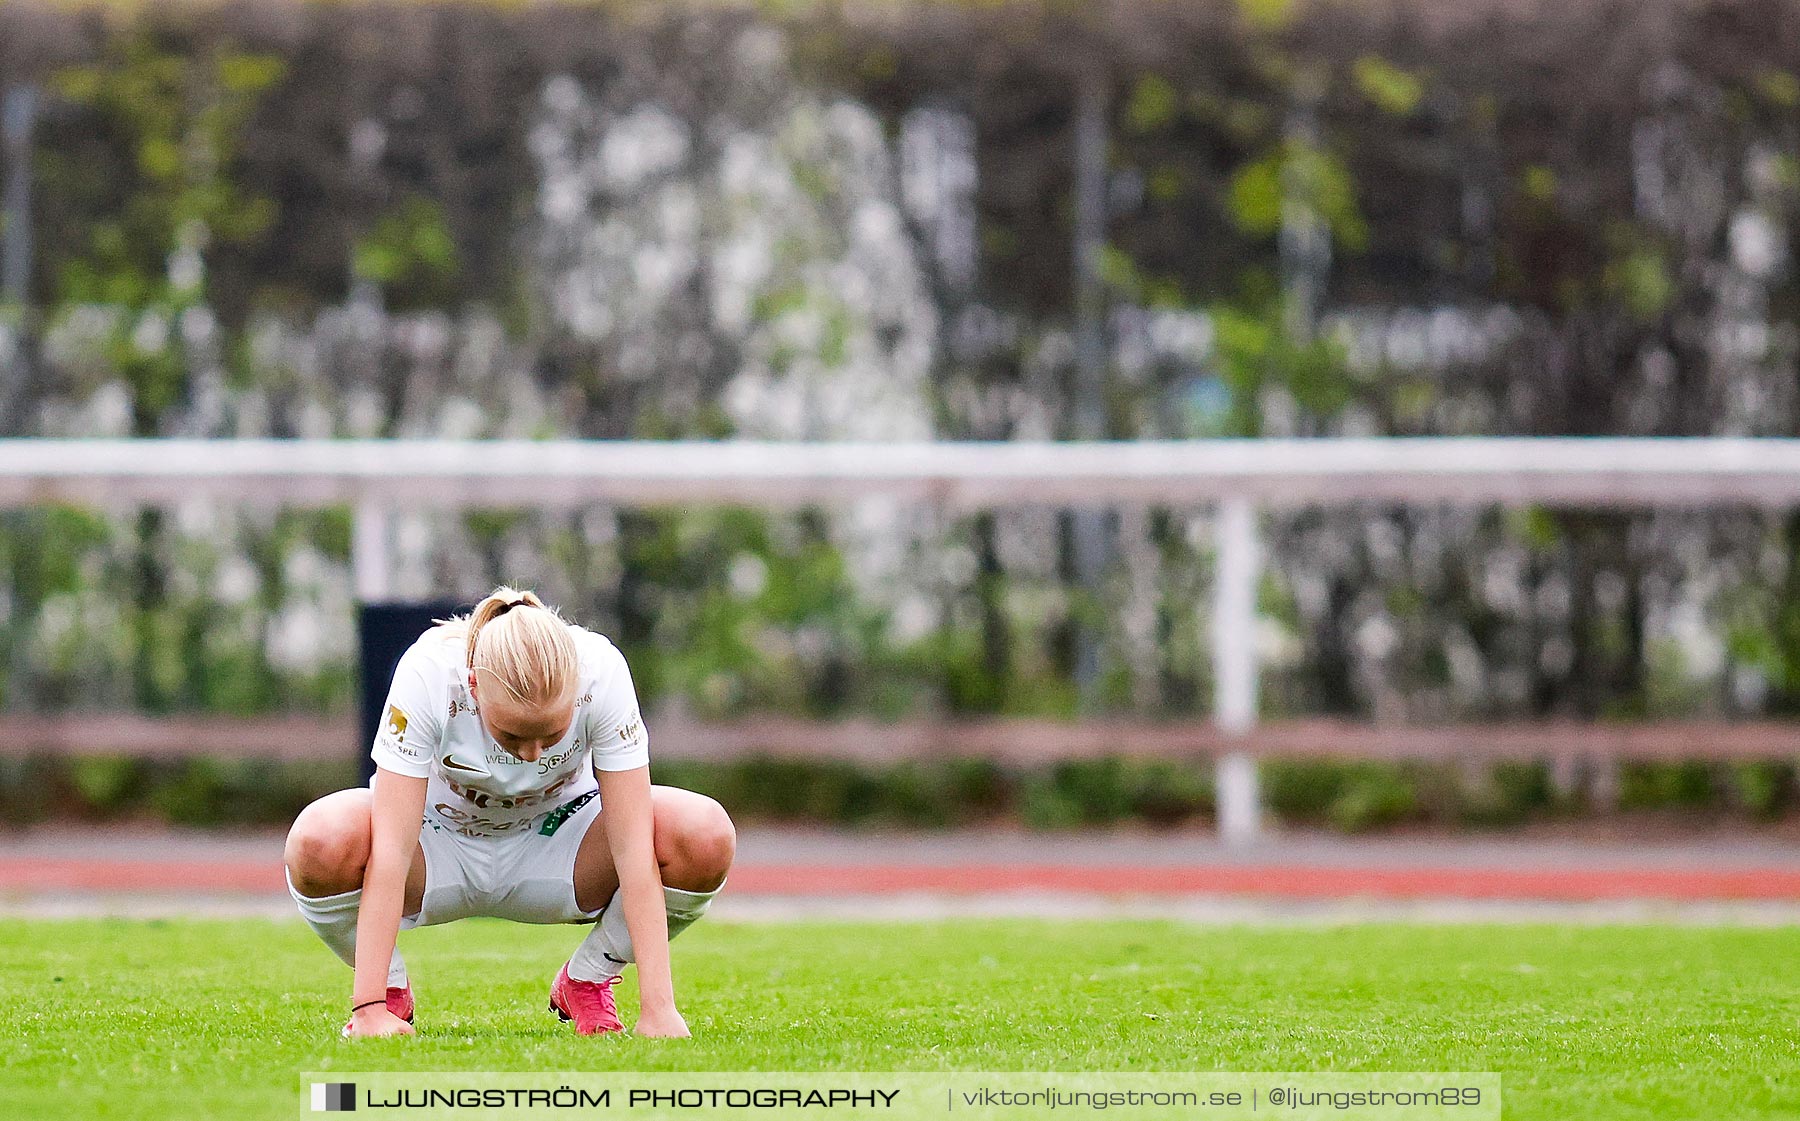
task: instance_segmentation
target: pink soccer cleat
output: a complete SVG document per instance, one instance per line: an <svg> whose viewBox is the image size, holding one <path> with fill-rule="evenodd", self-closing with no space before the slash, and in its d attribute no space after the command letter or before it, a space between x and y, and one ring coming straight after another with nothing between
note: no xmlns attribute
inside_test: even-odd
<svg viewBox="0 0 1800 1121"><path fill-rule="evenodd" d="M386 991L386 1008L393 1015L409 1023L413 1023L415 1008L414 998L410 986L402 988L389 987Z"/></svg>
<svg viewBox="0 0 1800 1121"><path fill-rule="evenodd" d="M565 963L554 981L550 992L549 1007L564 1022L573 1020L578 1034L587 1035L623 1031L623 1026L618 1016L612 988L620 978L614 977L604 981L584 981L571 978Z"/></svg>

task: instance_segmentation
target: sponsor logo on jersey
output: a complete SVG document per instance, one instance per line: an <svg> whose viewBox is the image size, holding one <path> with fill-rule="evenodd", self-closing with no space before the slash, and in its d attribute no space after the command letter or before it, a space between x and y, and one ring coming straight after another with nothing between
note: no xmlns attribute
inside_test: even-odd
<svg viewBox="0 0 1800 1121"><path fill-rule="evenodd" d="M640 714L634 712L630 718L618 726L616 732L621 741L629 743L634 742L642 738L643 734L643 726Z"/></svg>
<svg viewBox="0 0 1800 1121"><path fill-rule="evenodd" d="M408 727L408 719L405 713L396 706L390 704L387 709L385 722L381 726L377 739L378 743L401 755L414 760L421 758L418 750L406 743L406 734Z"/></svg>
<svg viewBox="0 0 1800 1121"><path fill-rule="evenodd" d="M596 796L597 791L590 791L552 810L545 817L537 833L543 836L553 836L567 819Z"/></svg>
<svg viewBox="0 0 1800 1121"><path fill-rule="evenodd" d="M540 775L548 773L552 770L563 765L579 754L582 749L582 740L578 737L569 749L561 753L541 756L537 763L537 771Z"/></svg>
<svg viewBox="0 0 1800 1121"><path fill-rule="evenodd" d="M443 759L443 763L446 768L464 771L485 776L487 772L480 768L465 763L457 759L452 755L446 754Z"/></svg>
<svg viewBox="0 0 1800 1121"><path fill-rule="evenodd" d="M570 774L562 777L541 790L506 796L460 783L446 775L441 779L449 790L476 808L491 810L511 810L534 806L556 798L579 774Z"/></svg>
<svg viewBox="0 0 1800 1121"><path fill-rule="evenodd" d="M530 830L534 818L521 818L515 821L497 821L473 814L448 803L439 802L432 807L446 822L454 826L453 832L470 837L493 836Z"/></svg>

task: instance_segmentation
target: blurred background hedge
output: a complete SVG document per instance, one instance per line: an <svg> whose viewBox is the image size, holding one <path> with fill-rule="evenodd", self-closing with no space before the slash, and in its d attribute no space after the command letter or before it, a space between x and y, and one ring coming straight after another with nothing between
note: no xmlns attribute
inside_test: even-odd
<svg viewBox="0 0 1800 1121"><path fill-rule="evenodd" d="M260 1L174 8L0 7L0 89L35 90L31 277L0 320L0 435L922 438L1060 438L1083 432L1084 347L1099 343L1100 435L1800 434L1795 233L1800 223L1800 14L1785 0L1323 4L1265 0L1059 4L318 5ZM1108 514L1104 572L1077 572L1074 518L1042 509L981 514L875 506L777 516L708 509L403 515L397 542L408 594L477 595L503 578L530 584L622 643L650 707L700 712L1206 715L1211 513L1176 507ZM1366 508L1271 515L1264 610L1265 711L1407 721L1789 715L1800 709L1800 517L1750 509L1655 513ZM9 710L348 711L352 644L347 512L185 507L138 513L44 509L0 513L0 705ZM1347 824L1536 812L1531 780L1451 797L1408 769L1319 767L1271 777L1295 814ZM1163 812L1133 801L1139 780L1040 776L996 785L995 810L1042 822L1201 812L1204 792L1182 788ZM1650 769L1623 784L1627 798L1785 807L1784 770ZM1104 237L1090 282L1074 267L1082 121L1098 122ZM823 818L906 814L903 777L874 795L841 776Z"/></svg>
<svg viewBox="0 0 1800 1121"><path fill-rule="evenodd" d="M1025 768L976 760L869 767L847 763L795 762L755 756L728 763L654 762L654 781L707 793L728 805L738 823L862 829L976 827L1058 830L1134 826L1197 833L1212 825L1214 805L1210 770L1173 761L1104 759ZM1594 806L1578 794L1558 793L1547 765L1516 763L1475 771L1443 764L1283 762L1264 765L1264 804L1282 826L1359 834L1413 829L1622 828L1639 835L1661 829L1764 827L1792 817L1798 794L1793 764L1632 764L1622 768L1617 804ZM355 763L327 766L254 760L206 759L177 762L100 756L69 760L0 760L0 826L21 827L51 821L157 826L285 828L312 798L356 783Z"/></svg>

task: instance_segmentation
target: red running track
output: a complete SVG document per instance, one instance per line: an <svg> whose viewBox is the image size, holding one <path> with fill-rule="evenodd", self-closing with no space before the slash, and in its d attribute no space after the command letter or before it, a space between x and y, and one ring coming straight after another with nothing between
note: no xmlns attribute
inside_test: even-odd
<svg viewBox="0 0 1800 1121"><path fill-rule="evenodd" d="M1682 868L1354 867L1281 863L1254 865L1145 867L1132 865L915 863L801 864L745 863L732 869L732 894L772 896L841 896L917 893L956 895L1003 892L1112 896L1232 895L1308 900L1341 898L1583 901L1660 899L1678 901L1800 901L1800 868ZM0 858L0 894L53 894L58 892L252 894L283 892L285 883L279 863L257 860L129 860Z"/></svg>

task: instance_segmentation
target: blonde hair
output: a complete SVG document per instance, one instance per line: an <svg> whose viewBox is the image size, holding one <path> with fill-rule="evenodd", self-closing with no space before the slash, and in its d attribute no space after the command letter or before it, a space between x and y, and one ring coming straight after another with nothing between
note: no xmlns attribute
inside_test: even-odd
<svg viewBox="0 0 1800 1121"><path fill-rule="evenodd" d="M545 707L573 697L579 677L579 659L568 625L555 609L547 606L533 592L501 585L479 602L470 614L445 620L447 638L464 637L466 664L479 679L496 681L513 699L534 707Z"/></svg>

